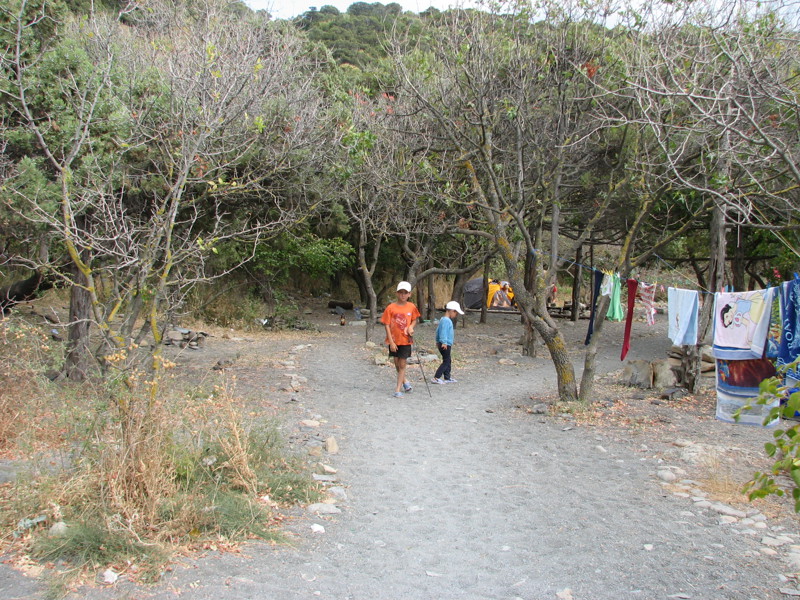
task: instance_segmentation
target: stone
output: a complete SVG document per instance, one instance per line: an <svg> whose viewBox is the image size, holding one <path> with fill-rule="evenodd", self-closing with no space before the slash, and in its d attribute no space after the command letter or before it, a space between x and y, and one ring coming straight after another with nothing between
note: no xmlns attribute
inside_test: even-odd
<svg viewBox="0 0 800 600"><path fill-rule="evenodd" d="M790 553L785 557L788 563L794 571L800 571L800 554L794 553Z"/></svg>
<svg viewBox="0 0 800 600"><path fill-rule="evenodd" d="M58 521L49 528L49 535L53 537L60 537L66 535L68 527L64 521Z"/></svg>
<svg viewBox="0 0 800 600"><path fill-rule="evenodd" d="M340 486L333 486L328 488L328 492L335 498L341 500L347 500L347 496L346 492L344 488Z"/></svg>
<svg viewBox="0 0 800 600"><path fill-rule="evenodd" d="M657 472L658 478L667 483L671 483L677 480L677 476L671 471L666 469L662 469Z"/></svg>
<svg viewBox="0 0 800 600"><path fill-rule="evenodd" d="M325 503L313 503L315 504L308 505L306 511L317 514L337 514L341 513L341 510L333 504Z"/></svg>
<svg viewBox="0 0 800 600"><path fill-rule="evenodd" d="M731 507L721 503L715 503L710 506L710 508L720 514L733 517L737 519L743 519L747 516L745 512L740 510L735 509Z"/></svg>
<svg viewBox="0 0 800 600"><path fill-rule="evenodd" d="M628 360L622 371L618 383L630 386L644 388L648 388L652 387L653 376L651 363L648 360Z"/></svg>
<svg viewBox="0 0 800 600"><path fill-rule="evenodd" d="M517 364L515 361L509 358L500 358L498 362L499 364L512 366Z"/></svg>
<svg viewBox="0 0 800 600"><path fill-rule="evenodd" d="M687 394L687 390L683 388L677 387L669 387L661 393L660 398L668 400L675 400L683 397ZM655 387L659 387L657 384Z"/></svg>
<svg viewBox="0 0 800 600"><path fill-rule="evenodd" d="M708 363L715 364L715 359L713 353L712 347L709 345L702 345L700 349L701 360Z"/></svg>
<svg viewBox="0 0 800 600"><path fill-rule="evenodd" d="M174 330L169 330L166 334L167 341L172 342L180 342L184 340L184 334L180 331L172 329Z"/></svg>
<svg viewBox="0 0 800 600"><path fill-rule="evenodd" d="M676 375L668 361L665 359L660 360L656 360L651 363L652 379L652 387L658 389L674 388L677 382Z"/></svg>
<svg viewBox="0 0 800 600"><path fill-rule="evenodd" d="M543 403L538 403L529 409L530 414L548 414L549 408L547 404Z"/></svg>
<svg viewBox="0 0 800 600"><path fill-rule="evenodd" d="M761 539L761 543L766 546L773 547L779 547L791 542L791 540L787 540L781 536L777 537L765 536Z"/></svg>
<svg viewBox="0 0 800 600"><path fill-rule="evenodd" d="M119 578L119 574L109 568L102 573L102 581L107 584L112 584L116 583Z"/></svg>
<svg viewBox="0 0 800 600"><path fill-rule="evenodd" d="M325 439L325 448L328 454L337 454L339 450L338 441L332 436Z"/></svg>
<svg viewBox="0 0 800 600"><path fill-rule="evenodd" d="M376 354L373 359L374 364L380 366L384 366L389 364L389 357L385 354Z"/></svg>

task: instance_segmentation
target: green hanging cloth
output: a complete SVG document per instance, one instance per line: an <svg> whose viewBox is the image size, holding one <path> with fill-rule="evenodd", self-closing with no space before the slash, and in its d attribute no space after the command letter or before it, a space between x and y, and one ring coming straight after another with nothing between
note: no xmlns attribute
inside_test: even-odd
<svg viewBox="0 0 800 600"><path fill-rule="evenodd" d="M606 315L608 320L613 321L622 321L624 317L623 310L621 304L621 283L620 278L616 273L612 277L612 289L609 307Z"/></svg>

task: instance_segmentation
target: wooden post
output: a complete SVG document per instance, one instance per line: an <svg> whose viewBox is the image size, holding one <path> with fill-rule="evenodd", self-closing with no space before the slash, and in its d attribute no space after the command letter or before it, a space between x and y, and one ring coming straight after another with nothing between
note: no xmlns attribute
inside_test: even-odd
<svg viewBox="0 0 800 600"><path fill-rule="evenodd" d="M582 245L579 245L576 250L575 264L573 274L572 307L571 322L577 322L580 316L580 295L582 279L582 269L581 265L582 257Z"/></svg>

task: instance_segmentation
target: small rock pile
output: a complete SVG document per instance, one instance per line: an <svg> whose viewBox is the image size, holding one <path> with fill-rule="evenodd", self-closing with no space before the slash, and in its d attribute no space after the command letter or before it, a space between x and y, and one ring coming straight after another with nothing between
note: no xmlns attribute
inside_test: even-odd
<svg viewBox="0 0 800 600"><path fill-rule="evenodd" d="M205 340L209 335L208 333L181 328L174 327L165 333L164 338L164 344L168 346L178 346L181 348L189 348L194 350L198 350L204 346Z"/></svg>

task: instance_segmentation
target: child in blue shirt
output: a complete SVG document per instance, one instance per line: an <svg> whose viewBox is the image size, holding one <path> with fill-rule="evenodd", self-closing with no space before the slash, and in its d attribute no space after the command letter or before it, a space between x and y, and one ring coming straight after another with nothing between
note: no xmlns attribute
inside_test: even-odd
<svg viewBox="0 0 800 600"><path fill-rule="evenodd" d="M438 368L431 382L437 384L454 383L457 381L451 378L451 351L454 340L454 322L458 314L463 315L464 313L457 301L449 301L445 308L445 315L440 321L436 333L436 342L437 348L442 357L442 363Z"/></svg>

